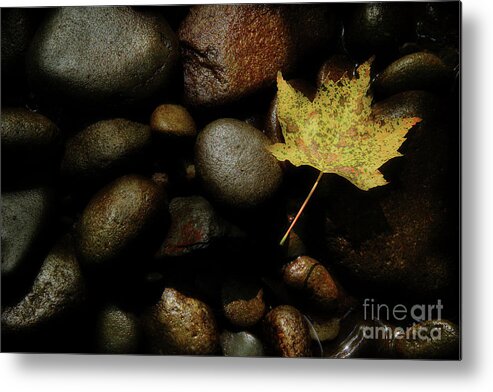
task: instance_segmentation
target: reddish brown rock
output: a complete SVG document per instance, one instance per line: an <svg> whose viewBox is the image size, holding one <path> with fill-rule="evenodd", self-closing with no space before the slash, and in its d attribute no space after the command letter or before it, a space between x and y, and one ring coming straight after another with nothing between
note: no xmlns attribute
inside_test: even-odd
<svg viewBox="0 0 493 392"><path fill-rule="evenodd" d="M313 53L326 47L333 33L333 26L324 7L308 6L296 7L265 5L207 5L194 7L181 25L179 32L183 58L186 100L192 105L215 106L233 102L274 82L277 72L290 72L307 53Z"/></svg>
<svg viewBox="0 0 493 392"><path fill-rule="evenodd" d="M330 80L335 82L342 78L345 75L352 78L355 68L355 64L347 56L343 55L334 55L326 61L321 67L317 76L317 86L321 86L325 82Z"/></svg>
<svg viewBox="0 0 493 392"><path fill-rule="evenodd" d="M311 342L310 331L307 323L302 314L295 308L289 305L281 305L270 311L266 316L264 322L264 328L267 340L272 346L274 353L283 357L308 357L312 354L310 346Z"/></svg>

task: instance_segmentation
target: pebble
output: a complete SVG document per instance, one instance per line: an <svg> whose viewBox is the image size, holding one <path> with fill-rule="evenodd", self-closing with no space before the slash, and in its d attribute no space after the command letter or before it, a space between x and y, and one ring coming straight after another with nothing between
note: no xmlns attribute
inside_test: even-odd
<svg viewBox="0 0 493 392"><path fill-rule="evenodd" d="M299 256L293 261L284 266L283 271L283 282L289 287L305 294L309 302L323 309L329 309L333 308L335 301L339 296L338 289L332 277L325 267L316 260L307 256Z"/></svg>
<svg viewBox="0 0 493 392"><path fill-rule="evenodd" d="M151 134L149 126L123 119L112 119L97 122L87 127L69 140L66 145L61 167L62 174L76 181L85 180L93 181L115 177L136 168L143 161L151 143Z"/></svg>
<svg viewBox="0 0 493 392"><path fill-rule="evenodd" d="M238 327L251 327L257 324L264 315L266 307L263 297L263 289L259 283L247 278L235 278L231 277L226 279L222 286L222 303L224 315L229 322Z"/></svg>
<svg viewBox="0 0 493 392"><path fill-rule="evenodd" d="M265 202L272 197L282 182L282 172L279 162L264 148L270 144L268 138L257 129L239 120L225 118L214 121L206 126L197 139L195 147L196 170L207 192L217 201L230 207L242 208L255 207Z"/></svg>
<svg viewBox="0 0 493 392"><path fill-rule="evenodd" d="M2 311L1 323L3 333L29 334L65 316L83 302L86 296L84 279L74 252L71 237L64 237L51 251L45 259L36 278L30 290L21 301L12 306L5 307Z"/></svg>
<svg viewBox="0 0 493 392"><path fill-rule="evenodd" d="M27 59L28 76L36 88L50 97L65 103L64 99L94 107L135 103L165 90L178 59L179 51L177 38L163 17L156 13L138 11L130 7L61 7L53 10L41 25L31 43Z"/></svg>
<svg viewBox="0 0 493 392"><path fill-rule="evenodd" d="M157 304L153 306L144 321L148 334L152 351L161 354L190 355L212 355L216 353L219 347L219 335L213 313L209 306L198 299L188 296L172 288L166 288Z"/></svg>
<svg viewBox="0 0 493 392"><path fill-rule="evenodd" d="M223 355L229 357L260 357L264 356L264 351L262 342L254 335L245 331L237 332L223 331L220 336L220 343Z"/></svg>
<svg viewBox="0 0 493 392"><path fill-rule="evenodd" d="M452 70L442 62L440 58L433 54L424 52L417 52L402 57L390 64L376 79L374 83L374 89L379 93L386 96L409 90L417 90L438 91L443 90L446 86L452 82Z"/></svg>
<svg viewBox="0 0 493 392"><path fill-rule="evenodd" d="M92 267L108 267L116 263L122 264L124 260L130 259L132 255L142 259L147 252L152 252L152 243L164 235L168 220L168 207L163 189L151 180L137 175L127 175L115 180L97 193L88 203L77 225L76 248L81 261L84 265Z"/></svg>
<svg viewBox="0 0 493 392"><path fill-rule="evenodd" d="M96 340L98 352L108 354L133 354L138 352L141 336L140 324L137 316L114 305L109 305L102 309L100 312L96 326L97 338Z"/></svg>
<svg viewBox="0 0 493 392"><path fill-rule="evenodd" d="M326 8L309 6L297 7L278 7L270 5L208 5L193 7L183 22L178 33L183 55L185 100L192 105L209 107L228 104L249 95L274 82L278 71L289 72L295 68L298 62L303 61L306 55L313 54L325 49L333 35L334 25Z"/></svg>
<svg viewBox="0 0 493 392"><path fill-rule="evenodd" d="M180 105L168 104L163 104L156 108L151 115L150 124L152 130L157 133L174 137L194 137L197 133L197 128L195 122L187 109Z"/></svg>
<svg viewBox="0 0 493 392"><path fill-rule="evenodd" d="M289 305L280 305L272 310L265 316L264 325L265 335L267 340L272 346L274 354L284 357L309 357L311 354L311 340L309 327L303 315L295 308Z"/></svg>

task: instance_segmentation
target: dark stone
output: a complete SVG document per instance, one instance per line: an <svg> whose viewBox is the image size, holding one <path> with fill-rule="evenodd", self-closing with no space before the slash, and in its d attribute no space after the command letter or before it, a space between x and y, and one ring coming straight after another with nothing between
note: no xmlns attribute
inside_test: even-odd
<svg viewBox="0 0 493 392"><path fill-rule="evenodd" d="M98 192L91 200L83 212L77 227L76 248L82 264L92 267L108 267L115 264L122 266L124 261L136 257L142 259L148 253L153 252L153 244L163 236L168 222L168 207L163 189L151 180L140 176L132 175L127 175L116 180Z"/></svg>
<svg viewBox="0 0 493 392"><path fill-rule="evenodd" d="M317 77L317 86L320 87L324 83L330 80L336 82L344 76L352 78L356 69L356 64L350 59L344 55L332 55L328 60L324 62L322 66L319 70Z"/></svg>
<svg viewBox="0 0 493 392"><path fill-rule="evenodd" d="M189 197L178 197L171 200L169 208L171 217L171 222L170 227L164 241L156 255L157 257L176 256L181 256L191 254L198 251L206 250L230 240L237 240L244 237L244 233L239 229L220 217L209 202L204 198L200 196L193 196Z"/></svg>
<svg viewBox="0 0 493 392"><path fill-rule="evenodd" d="M268 138L255 128L243 122L233 119L219 119L206 126L197 139L195 150L196 168L205 188L212 197L219 202L232 207L255 207L271 198L281 183L282 177L281 167L276 159L264 148L270 144Z"/></svg>
<svg viewBox="0 0 493 392"><path fill-rule="evenodd" d="M59 154L62 146L60 130L55 124L43 115L21 108L2 108L1 132L2 154L2 171L3 181L19 183L24 182L36 182L38 175L53 171L54 167L58 164Z"/></svg>
<svg viewBox="0 0 493 392"><path fill-rule="evenodd" d="M447 320L429 320L414 325L405 332L395 338L395 349L399 357L409 359L460 359L460 335L458 326Z"/></svg>
<svg viewBox="0 0 493 392"><path fill-rule="evenodd" d="M259 357L264 356L264 351L262 343L256 336L246 331L236 332L224 331L220 337L220 342L222 350L224 356L231 357Z"/></svg>
<svg viewBox="0 0 493 392"><path fill-rule="evenodd" d="M52 250L44 261L31 289L21 301L15 305L4 308L2 314L2 333L30 334L58 320L72 311L83 302L85 295L85 284L75 255L70 237L64 237Z"/></svg>
<svg viewBox="0 0 493 392"><path fill-rule="evenodd" d="M223 283L221 292L223 312L227 320L236 326L243 327L251 327L258 323L264 314L266 307L263 296L263 289L259 283L252 279L235 277L229 277Z"/></svg>
<svg viewBox="0 0 493 392"><path fill-rule="evenodd" d="M141 335L140 324L138 318L133 314L123 310L115 306L108 306L103 309L99 315L97 325L97 346L98 352L109 354L133 354L137 352L139 347Z"/></svg>
<svg viewBox="0 0 493 392"><path fill-rule="evenodd" d="M435 91L446 88L447 84L451 85L453 73L451 69L443 63L441 59L431 53L421 52L417 52L402 57L391 64L377 77L374 83L374 88L377 93L387 96L408 90L422 90Z"/></svg>
<svg viewBox="0 0 493 392"><path fill-rule="evenodd" d="M123 119L113 119L98 122L89 126L73 137L67 142L61 168L63 174L75 182L101 180L117 176L136 168L146 159L146 154L151 144L151 132L149 126Z"/></svg>
<svg viewBox="0 0 493 392"><path fill-rule="evenodd" d="M211 355L216 353L219 347L219 336L214 316L209 306L197 299L188 296L172 288L166 288L157 304L153 306L144 318L144 322L152 352L160 354L191 355Z"/></svg>
<svg viewBox="0 0 493 392"><path fill-rule="evenodd" d="M60 101L65 97L90 106L132 103L144 99L165 88L178 57L178 42L164 18L155 13L134 11L131 7L61 7L54 10L39 28L31 44L28 57L28 75L36 87L44 93Z"/></svg>
<svg viewBox="0 0 493 392"><path fill-rule="evenodd" d="M327 48L334 30L332 21L326 7L314 6L228 5L206 5L193 7L180 27L179 38L181 43L184 66L185 98L191 105L214 106L231 103L273 83L278 71L289 72L293 70L298 62L305 60L307 55L320 52Z"/></svg>
<svg viewBox="0 0 493 392"><path fill-rule="evenodd" d="M3 282L15 276L20 276L29 265L35 264L43 249L53 207L53 191L48 188L34 188L36 189L22 190L2 193L2 213L1 250L2 259L1 264L1 271Z"/></svg>
<svg viewBox="0 0 493 392"><path fill-rule="evenodd" d="M413 7L405 3L391 3L374 2L364 4L352 5L344 26L344 39L345 45L349 52L360 60L365 61L370 57L374 55L378 55L377 59L381 57L385 57L397 53L397 47L408 40L413 38L414 16Z"/></svg>
<svg viewBox="0 0 493 392"><path fill-rule="evenodd" d="M264 323L264 329L267 341L271 344L274 354L284 357L307 357L311 356L311 344L310 331L307 323L302 314L295 308L289 305L282 305L273 309L265 316Z"/></svg>

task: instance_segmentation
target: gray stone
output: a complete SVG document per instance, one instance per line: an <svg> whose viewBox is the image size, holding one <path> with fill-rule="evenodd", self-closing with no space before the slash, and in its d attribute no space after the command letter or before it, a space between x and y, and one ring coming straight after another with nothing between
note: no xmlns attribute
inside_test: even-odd
<svg viewBox="0 0 493 392"><path fill-rule="evenodd" d="M141 335L139 320L134 314L123 310L115 306L106 306L101 312L98 319L97 328L97 347L99 352L110 354L132 354L137 352L139 346Z"/></svg>
<svg viewBox="0 0 493 392"><path fill-rule="evenodd" d="M195 149L196 168L205 188L216 201L232 207L255 207L272 197L282 181L282 172L279 162L267 151L266 146L270 144L268 138L255 128L243 122L233 119L219 119L207 125L197 138Z"/></svg>
<svg viewBox="0 0 493 392"><path fill-rule="evenodd" d="M37 88L58 99L66 97L91 105L129 103L144 99L164 88L169 79L178 57L178 42L167 22L159 15L137 11L129 7L61 7L52 11L38 30L31 44L28 56L28 75Z"/></svg>
<svg viewBox="0 0 493 392"><path fill-rule="evenodd" d="M246 331L236 332L224 331L220 337L220 342L223 354L228 357L259 357L264 356L264 351L262 342L254 335Z"/></svg>

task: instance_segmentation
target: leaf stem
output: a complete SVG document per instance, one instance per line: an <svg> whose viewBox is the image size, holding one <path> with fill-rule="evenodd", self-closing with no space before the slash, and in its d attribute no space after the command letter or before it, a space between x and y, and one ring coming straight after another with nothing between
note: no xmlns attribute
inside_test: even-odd
<svg viewBox="0 0 493 392"><path fill-rule="evenodd" d="M295 217L291 223L291 224L283 237L280 242L281 247L284 244L293 228L301 215L307 204L317 187L324 173L321 171L318 176L314 184Z"/></svg>

